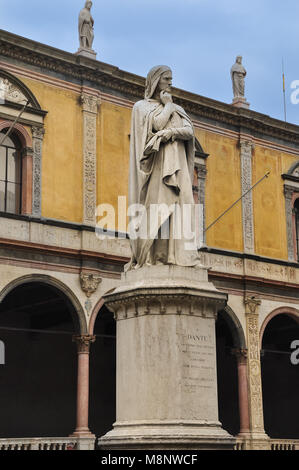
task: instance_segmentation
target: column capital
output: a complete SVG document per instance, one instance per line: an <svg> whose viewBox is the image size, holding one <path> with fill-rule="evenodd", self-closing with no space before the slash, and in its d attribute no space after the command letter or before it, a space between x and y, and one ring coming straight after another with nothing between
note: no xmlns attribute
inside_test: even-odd
<svg viewBox="0 0 299 470"><path fill-rule="evenodd" d="M80 354L84 353L87 354L89 353L91 343L94 343L96 339L96 337L92 335L74 335L72 339L72 341L76 343L77 345L79 355Z"/></svg>
<svg viewBox="0 0 299 470"><path fill-rule="evenodd" d="M251 156L252 151L254 147L254 143L253 142L250 138L240 137L239 144L242 152L247 153L248 153L248 156Z"/></svg>
<svg viewBox="0 0 299 470"><path fill-rule="evenodd" d="M81 103L83 110L83 111L88 112L95 114L97 114L100 103L100 101L98 97L94 95L87 94L86 92L82 92L80 98Z"/></svg>
<svg viewBox="0 0 299 470"><path fill-rule="evenodd" d="M258 315L258 306L262 305L261 304L261 300L256 298L253 296L251 297L246 297L244 298L245 310L246 315Z"/></svg>
<svg viewBox="0 0 299 470"><path fill-rule="evenodd" d="M197 172L197 177L199 178L203 178L205 179L207 175L207 171L206 164L200 163L195 163L195 169Z"/></svg>
<svg viewBox="0 0 299 470"><path fill-rule="evenodd" d="M42 140L44 136L45 132L45 130L43 126L32 126L32 137L37 139L41 139Z"/></svg>
<svg viewBox="0 0 299 470"><path fill-rule="evenodd" d="M21 153L22 157L25 158L28 156L28 157L32 157L34 152L32 147L23 147Z"/></svg>
<svg viewBox="0 0 299 470"><path fill-rule="evenodd" d="M294 192L295 190L295 188L293 186L287 185L285 183L284 188L284 194L286 199L290 199L291 201Z"/></svg>
<svg viewBox="0 0 299 470"><path fill-rule="evenodd" d="M239 363L241 363L246 364L247 362L248 355L248 351L247 349L239 348L234 348L232 349L231 350L231 354L235 356L237 359Z"/></svg>

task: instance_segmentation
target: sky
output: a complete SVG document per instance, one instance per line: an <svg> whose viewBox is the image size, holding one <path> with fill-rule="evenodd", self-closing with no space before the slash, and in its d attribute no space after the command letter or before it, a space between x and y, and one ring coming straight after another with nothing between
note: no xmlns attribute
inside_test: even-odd
<svg viewBox="0 0 299 470"><path fill-rule="evenodd" d="M169 65L173 71L173 86L230 104L233 96L230 74L230 69L237 55L243 55L243 64L247 71L245 94L252 110L266 114L284 121L284 107L282 77L282 59L285 68L287 121L299 125L299 0L108 0L94 0L92 10L95 23L95 38L93 46L97 53L97 59L144 77L152 66L160 64ZM79 47L77 22L80 9L84 6L85 0L9 0L0 0L0 28L19 35L74 53Z"/></svg>

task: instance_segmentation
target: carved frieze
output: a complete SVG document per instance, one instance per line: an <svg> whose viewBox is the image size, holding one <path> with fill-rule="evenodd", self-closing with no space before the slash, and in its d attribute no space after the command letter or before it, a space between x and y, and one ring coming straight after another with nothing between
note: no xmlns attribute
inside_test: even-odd
<svg viewBox="0 0 299 470"><path fill-rule="evenodd" d="M32 47L24 47L19 43L9 37L9 34L3 35L0 40L0 54L5 57L10 57L14 60L29 64L66 76L73 77L79 80L84 80L100 86L108 87L113 90L123 93L128 97L133 97L142 98L144 93L144 79L138 77L130 80L130 75L124 76L124 72L120 71L115 67L112 67L105 64L101 69L86 67L77 58L71 63L68 56L66 61L62 56L56 56L53 52L43 48L38 50L34 44ZM272 123L271 119L267 116L255 118L253 114L245 110L240 113L236 110L232 110L230 105L222 103L212 104L209 99L188 93L180 91L181 97L175 96L175 102L183 107L186 112L199 116L204 117L235 126L239 126L272 136L275 138L286 139L291 142L299 143L299 138L298 131L295 125L290 124L278 126L276 122Z"/></svg>

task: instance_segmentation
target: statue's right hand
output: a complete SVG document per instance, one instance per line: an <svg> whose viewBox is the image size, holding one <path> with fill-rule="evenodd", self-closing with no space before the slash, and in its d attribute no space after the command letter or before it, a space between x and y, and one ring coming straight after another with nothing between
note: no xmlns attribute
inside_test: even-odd
<svg viewBox="0 0 299 470"><path fill-rule="evenodd" d="M164 129L160 131L158 131L156 135L159 137L161 137L161 141L164 143L169 141L171 138L173 134L172 130L170 129Z"/></svg>
<svg viewBox="0 0 299 470"><path fill-rule="evenodd" d="M174 102L172 100L172 95L169 93L165 91L161 91L160 96L160 97L162 104L166 105L166 104Z"/></svg>

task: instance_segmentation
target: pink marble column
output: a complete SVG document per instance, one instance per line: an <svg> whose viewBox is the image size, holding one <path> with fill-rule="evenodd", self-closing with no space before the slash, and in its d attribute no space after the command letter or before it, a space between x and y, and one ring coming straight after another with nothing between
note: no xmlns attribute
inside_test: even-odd
<svg viewBox="0 0 299 470"><path fill-rule="evenodd" d="M249 408L248 391L247 368L247 349L234 349L233 353L236 357L237 361L238 375L238 390L239 402L240 424L240 430L239 435L249 434L250 430Z"/></svg>
<svg viewBox="0 0 299 470"><path fill-rule="evenodd" d="M78 350L78 369L77 392L77 419L76 428L72 436L87 437L92 435L89 429L88 420L89 422L89 360L90 344L95 341L95 336L89 335L78 335L73 337L73 341L76 342Z"/></svg>

